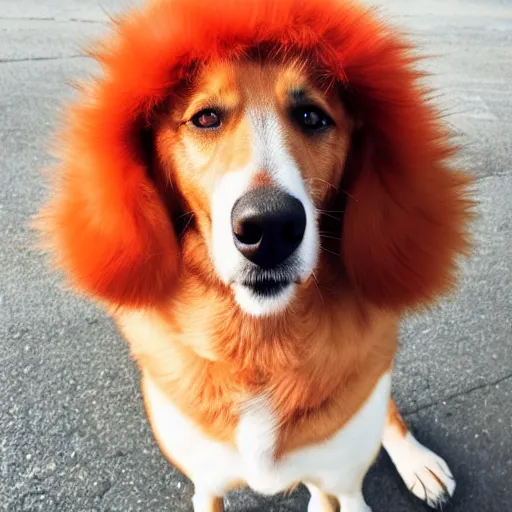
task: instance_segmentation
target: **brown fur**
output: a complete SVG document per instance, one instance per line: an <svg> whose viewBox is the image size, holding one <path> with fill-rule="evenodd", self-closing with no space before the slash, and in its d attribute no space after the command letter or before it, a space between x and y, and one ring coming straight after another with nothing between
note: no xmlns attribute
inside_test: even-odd
<svg viewBox="0 0 512 512"><path fill-rule="evenodd" d="M391 428L395 430L403 436L407 435L408 428L398 410L393 400L389 400L389 406L388 413L386 423L387 423L387 427Z"/></svg>
<svg viewBox="0 0 512 512"><path fill-rule="evenodd" d="M288 148L300 164L318 204L322 203L338 182L352 126L339 99L333 95L325 94L308 80L306 74L294 65L281 74L279 68L250 65L229 66L221 65L204 71L197 81L196 92L184 99L182 108L174 108L171 120L165 115L156 136L158 156L169 178L187 200L198 230L188 230L183 239L183 268L173 299L164 307L141 313L120 310L115 314L138 362L167 394L170 400L196 421L207 436L232 443L241 399L266 392L272 397L272 405L279 417L280 433L276 457L307 444L325 440L341 427L362 405L380 376L390 368L396 348L398 317L354 299L350 285L339 271L336 257L328 253L323 255L316 278L302 285L292 306L281 317L252 319L238 312L229 290L212 283L214 274L204 241L210 232L209 201L214 175L245 165L247 128L243 117L231 120L223 133L200 133L172 128L213 101L205 91L237 116L251 105L263 109L269 101L278 112L286 111L286 92L292 85L309 91L337 121L337 129L326 139L307 143L286 123ZM222 150L225 143L230 150Z"/></svg>

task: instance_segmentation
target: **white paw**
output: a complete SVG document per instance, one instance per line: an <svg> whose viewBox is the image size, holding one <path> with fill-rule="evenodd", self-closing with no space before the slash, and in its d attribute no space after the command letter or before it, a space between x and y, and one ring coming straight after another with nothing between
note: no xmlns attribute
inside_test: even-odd
<svg viewBox="0 0 512 512"><path fill-rule="evenodd" d="M206 512L223 511L222 500L207 492L201 491L196 490L195 494L193 495L192 500L193 508L194 512Z"/></svg>
<svg viewBox="0 0 512 512"><path fill-rule="evenodd" d="M320 497L316 496L311 493L311 497L308 504L307 512L321 512L326 509L325 508L324 504L320 498Z"/></svg>
<svg viewBox="0 0 512 512"><path fill-rule="evenodd" d="M330 497L319 489L319 488L311 484L306 484L307 487L311 495L308 506L307 512L323 512L334 511L338 509L337 504L335 499Z"/></svg>
<svg viewBox="0 0 512 512"><path fill-rule="evenodd" d="M326 510L325 505L325 503L321 500L317 498L312 496L309 501L308 505L307 512L323 512Z"/></svg>
<svg viewBox="0 0 512 512"><path fill-rule="evenodd" d="M359 495L349 496L344 495L338 497L340 505L340 512L372 512L371 508L365 502L363 497L360 493Z"/></svg>
<svg viewBox="0 0 512 512"><path fill-rule="evenodd" d="M416 496L427 503L430 507L439 508L449 500L454 493L456 484L452 474L445 461L420 443L408 432L399 444L395 444L393 447L387 446L387 450L404 482L410 491Z"/></svg>

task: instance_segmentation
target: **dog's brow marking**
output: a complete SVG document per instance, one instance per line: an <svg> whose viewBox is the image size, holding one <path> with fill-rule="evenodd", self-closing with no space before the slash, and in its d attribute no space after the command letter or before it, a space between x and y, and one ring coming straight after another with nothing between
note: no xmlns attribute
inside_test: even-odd
<svg viewBox="0 0 512 512"><path fill-rule="evenodd" d="M281 135L278 123L270 110L254 109L249 109L248 114L252 129L254 150L254 163L257 169L269 172L274 175L276 169L277 162L274 161L273 154L284 149L281 146Z"/></svg>
<svg viewBox="0 0 512 512"><path fill-rule="evenodd" d="M305 99L306 94L304 89L293 89L289 91L289 95L292 99L295 102L299 102Z"/></svg>

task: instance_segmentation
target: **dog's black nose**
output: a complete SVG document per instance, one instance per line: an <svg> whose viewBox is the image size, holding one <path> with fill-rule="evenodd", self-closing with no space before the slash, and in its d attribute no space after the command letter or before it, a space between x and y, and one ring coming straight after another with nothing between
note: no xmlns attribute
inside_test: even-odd
<svg viewBox="0 0 512 512"><path fill-rule="evenodd" d="M236 247L247 259L264 269L272 269L284 261L295 251L302 241L306 226L306 213L300 200L274 187L259 187L244 195L236 202L231 215L233 236Z"/></svg>

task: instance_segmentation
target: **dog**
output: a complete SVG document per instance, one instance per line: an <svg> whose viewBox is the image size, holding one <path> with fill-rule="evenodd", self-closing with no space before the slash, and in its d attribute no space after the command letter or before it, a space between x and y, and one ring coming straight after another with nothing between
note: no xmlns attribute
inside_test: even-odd
<svg viewBox="0 0 512 512"><path fill-rule="evenodd" d="M311 494L308 511L369 512L362 493L362 480L383 445L410 491L434 508L454 494L455 481L444 460L414 439L390 397L392 369L400 323L407 313L425 308L453 289L460 256L469 253L468 223L471 217L470 178L449 164L456 148L421 82L411 44L364 6L342 0L222 0L158 0L117 20L115 33L90 51L104 70L100 76L79 86L80 98L71 106L58 139L61 151L52 194L38 221L56 261L75 288L106 307L128 342L141 373L144 402L154 435L164 455L194 483L194 512L221 510L224 495L239 484L269 496L304 482Z"/></svg>

